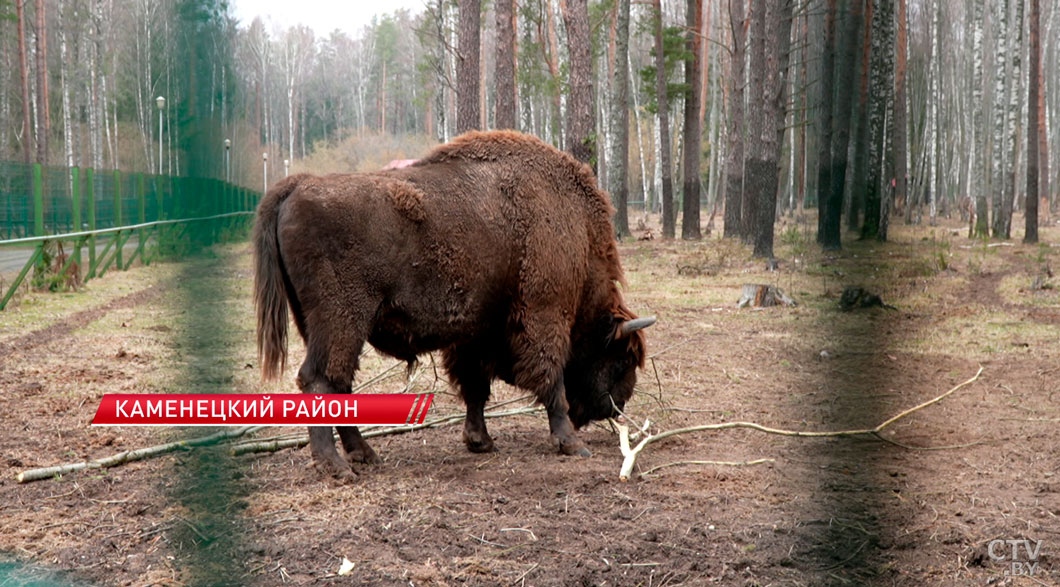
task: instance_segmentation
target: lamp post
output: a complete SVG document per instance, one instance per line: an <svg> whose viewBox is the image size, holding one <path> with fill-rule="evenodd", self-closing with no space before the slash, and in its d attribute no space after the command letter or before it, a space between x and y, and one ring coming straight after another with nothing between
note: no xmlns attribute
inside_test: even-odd
<svg viewBox="0 0 1060 587"><path fill-rule="evenodd" d="M224 141L225 155L225 178L226 182L231 183L230 174L230 154L231 140L226 138Z"/></svg>
<svg viewBox="0 0 1060 587"><path fill-rule="evenodd" d="M163 151L163 140L162 136L163 132L163 111L165 104L165 98L159 95L156 99L157 107L159 111L159 153L158 174L161 175L162 173L163 159L162 155Z"/></svg>
<svg viewBox="0 0 1060 587"><path fill-rule="evenodd" d="M284 165L284 175L285 177L289 175L289 159L284 159L283 163Z"/></svg>
<svg viewBox="0 0 1060 587"><path fill-rule="evenodd" d="M267 175L267 166L268 156L267 152L263 152L262 156L263 162L263 195L267 190L268 186Z"/></svg>

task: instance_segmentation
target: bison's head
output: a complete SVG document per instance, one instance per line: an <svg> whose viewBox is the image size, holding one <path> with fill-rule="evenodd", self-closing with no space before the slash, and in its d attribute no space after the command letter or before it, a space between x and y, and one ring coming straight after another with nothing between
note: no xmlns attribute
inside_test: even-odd
<svg viewBox="0 0 1060 587"><path fill-rule="evenodd" d="M563 374L569 408L569 418L577 429L592 421L616 416L615 407L621 410L632 395L636 381L636 369L645 363L645 343L643 329L655 323L655 317L636 318L623 307L617 312L609 313L606 318L600 320L587 332L580 333L572 347L572 355Z"/></svg>

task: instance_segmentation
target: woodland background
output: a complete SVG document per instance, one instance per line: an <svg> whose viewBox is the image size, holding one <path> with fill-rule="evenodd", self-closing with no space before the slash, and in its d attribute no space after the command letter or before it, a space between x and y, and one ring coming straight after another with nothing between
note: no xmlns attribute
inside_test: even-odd
<svg viewBox="0 0 1060 587"><path fill-rule="evenodd" d="M232 180L257 189L291 171L372 171L397 158L414 157L470 128L514 128L535 134L591 164L616 203L616 230L629 235L629 212L661 213L662 237L698 238L724 218L724 234L755 244L755 255L771 257L776 216L818 207L818 242L837 249L843 238L886 238L890 221L933 223L939 215L967 218L971 236L1013 238L1012 211L1025 213L1024 240L1037 240L1036 227L1057 213L1060 176L1059 0L691 0L679 2L612 0L428 0L420 12L402 10L380 15L353 37L338 30L322 38L303 26L268 28L260 21L237 23L224 0L0 0L0 159L195 177L225 178L224 139L230 140ZM155 97L167 98L159 112Z"/></svg>

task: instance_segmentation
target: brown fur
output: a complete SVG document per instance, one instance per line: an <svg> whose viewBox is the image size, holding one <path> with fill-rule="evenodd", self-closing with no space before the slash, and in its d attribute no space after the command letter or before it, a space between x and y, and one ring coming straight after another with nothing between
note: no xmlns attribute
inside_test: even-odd
<svg viewBox="0 0 1060 587"><path fill-rule="evenodd" d="M349 389L364 341L389 355L408 360L431 350L442 350L447 369L470 406L486 399L489 380L498 377L534 392L556 415L555 427L567 422L567 398L580 405L570 411L576 425L610 414L610 400L620 405L632 394L633 367L644 364L644 332L634 332L623 341L614 341L617 326L635 317L625 305L616 283L624 283L610 218L613 209L587 166L532 137L509 131L465 133L409 167L373 173L315 177L296 174L276 184L260 203L254 236L257 264L255 295L258 311L258 343L264 378L277 377L286 360L286 307L288 303L307 346L307 359L299 374L300 385L307 393L320 380L335 390ZM564 389L564 378L581 382L595 389ZM614 365L629 364L621 374Z"/></svg>

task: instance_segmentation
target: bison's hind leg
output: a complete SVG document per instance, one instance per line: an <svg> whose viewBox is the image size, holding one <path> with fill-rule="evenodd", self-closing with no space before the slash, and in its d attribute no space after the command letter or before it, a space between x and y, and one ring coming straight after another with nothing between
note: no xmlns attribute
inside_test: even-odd
<svg viewBox="0 0 1060 587"><path fill-rule="evenodd" d="M337 426L337 430L346 455L346 459L351 465L355 463L368 464L378 464L382 462L381 458L374 451L361 435L357 426Z"/></svg>
<svg viewBox="0 0 1060 587"><path fill-rule="evenodd" d="M308 428L310 449L314 466L323 473L341 479L350 477L357 471L352 469L351 465L341 458L336 448L331 426L313 426ZM302 393L317 395L340 393L349 390L349 384L338 384L327 379L314 361L314 353L309 352L298 374L297 382ZM340 428L340 438L342 433Z"/></svg>
<svg viewBox="0 0 1060 587"><path fill-rule="evenodd" d="M446 369L452 380L456 383L466 407L466 415L463 439L469 451L477 453L484 453L496 450L494 443L488 432L484 415L484 407L490 396L490 384L492 375L488 367L482 360L482 349L461 348L448 350L445 354Z"/></svg>

